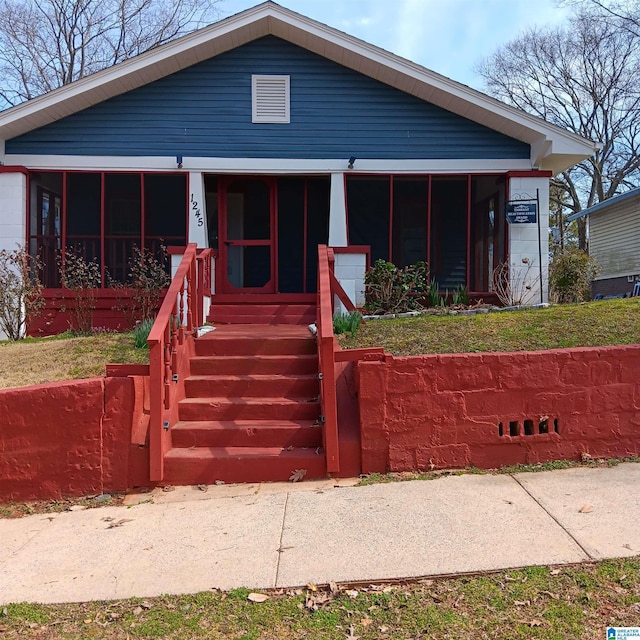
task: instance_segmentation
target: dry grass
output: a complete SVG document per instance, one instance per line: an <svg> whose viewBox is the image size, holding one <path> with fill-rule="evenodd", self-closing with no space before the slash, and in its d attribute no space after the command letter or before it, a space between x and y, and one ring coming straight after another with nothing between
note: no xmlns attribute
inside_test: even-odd
<svg viewBox="0 0 640 640"><path fill-rule="evenodd" d="M464 316L422 316L415 318L370 321L363 325L355 335L339 337L342 348L381 346L394 355L418 355L422 354L536 350L584 346L598 346L640 343L640 297L567 305L556 305L546 309L525 310Z"/></svg>
<svg viewBox="0 0 640 640"><path fill-rule="evenodd" d="M144 349L135 349L132 333L104 333L86 337L65 337L28 339L17 342L0 342L0 388L9 388L63 380L85 378L104 375L106 363L148 363L148 351Z"/></svg>
<svg viewBox="0 0 640 640"><path fill-rule="evenodd" d="M0 609L0 635L7 640L31 639L51 640L55 638L119 640L125 638L284 640L344 640L349 638L365 640L453 639L464 640L562 640L589 640L606 637L607 626L636 626L640 624L640 557L558 568L536 567L484 575L434 579L390 586L380 585L334 588L333 592L315 588L270 592L267 602L255 603L248 601L249 589L237 589L228 593L208 592L191 595L65 605L14 604Z"/></svg>

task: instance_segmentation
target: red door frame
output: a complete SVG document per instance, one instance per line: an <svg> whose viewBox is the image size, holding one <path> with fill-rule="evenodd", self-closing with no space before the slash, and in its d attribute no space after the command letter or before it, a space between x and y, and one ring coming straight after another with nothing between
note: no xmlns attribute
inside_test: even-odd
<svg viewBox="0 0 640 640"><path fill-rule="evenodd" d="M274 294L277 290L277 182L275 177L246 175L219 176L218 196L219 256L216 270L218 291L227 294L257 293ZM262 240L227 240L227 189L235 180L252 179L260 180L266 184L269 190L270 239ZM262 287L245 287L239 288L232 285L227 279L228 250L229 246L270 246L271 279Z"/></svg>

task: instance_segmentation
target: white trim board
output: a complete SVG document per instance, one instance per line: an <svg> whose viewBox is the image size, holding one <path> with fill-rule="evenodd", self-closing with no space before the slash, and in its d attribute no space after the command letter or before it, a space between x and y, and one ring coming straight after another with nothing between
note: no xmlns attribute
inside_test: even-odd
<svg viewBox="0 0 640 640"><path fill-rule="evenodd" d="M528 160L485 160L481 159L457 160L405 160L383 159L356 160L353 171L347 169L348 159L307 160L303 159L207 158L184 156L182 160L182 171L196 171L234 174L243 173L247 174L256 173L278 174L293 173L303 174L344 172L349 173L411 173L452 174L505 173L509 171L529 171L533 168ZM146 171L179 171L176 157L117 156L26 155L17 154L5 156L5 164L35 169L101 171L119 170Z"/></svg>

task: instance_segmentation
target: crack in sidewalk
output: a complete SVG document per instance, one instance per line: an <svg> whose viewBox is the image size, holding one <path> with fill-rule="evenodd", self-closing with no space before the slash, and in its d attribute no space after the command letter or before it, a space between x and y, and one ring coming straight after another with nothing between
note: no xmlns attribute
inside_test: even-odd
<svg viewBox="0 0 640 640"><path fill-rule="evenodd" d="M523 490L566 534L577 546L585 555L590 560L597 560L597 558L591 555L587 550L569 530L561 523L559 519L550 512L527 488L522 482L516 478L513 474L508 474Z"/></svg>
<svg viewBox="0 0 640 640"><path fill-rule="evenodd" d="M283 513L279 546L277 550L278 557L277 561L274 584L274 588L277 587L279 575L280 566L281 558L283 551L290 547L283 547L283 540L285 523L289 497L291 493L287 492L286 497Z"/></svg>

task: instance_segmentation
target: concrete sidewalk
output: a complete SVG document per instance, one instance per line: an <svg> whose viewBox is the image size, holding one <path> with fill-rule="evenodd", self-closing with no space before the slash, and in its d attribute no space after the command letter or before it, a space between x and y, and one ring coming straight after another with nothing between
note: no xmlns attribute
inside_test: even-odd
<svg viewBox="0 0 640 640"><path fill-rule="evenodd" d="M450 476L431 481L415 481L358 487L347 481L304 482L297 484L211 486L205 494L193 486L128 498L154 501L127 507L109 507L0 521L0 604L19 601L63 602L196 592L210 589L290 587L312 582L367 581L488 570L529 565L556 564L640 554L640 464L627 463L611 468L583 468L512 475L472 475Z"/></svg>

